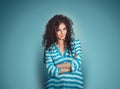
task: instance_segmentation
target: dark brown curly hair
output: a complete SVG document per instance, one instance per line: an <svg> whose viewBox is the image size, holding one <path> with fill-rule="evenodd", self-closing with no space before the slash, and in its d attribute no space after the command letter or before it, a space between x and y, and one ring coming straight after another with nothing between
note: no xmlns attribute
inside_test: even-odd
<svg viewBox="0 0 120 89"><path fill-rule="evenodd" d="M67 31L66 37L65 40L66 43L69 51L71 51L71 44L70 44L72 40L74 35L72 26L73 24L72 20L69 18L63 15L56 15L52 17L48 22L46 26L46 30L44 35L43 36L43 40L42 45L45 47L44 51L50 47L51 45L57 41L56 35L54 34L56 34L55 32L56 26L58 28L61 23L64 23L66 27ZM45 52L44 53L45 55Z"/></svg>

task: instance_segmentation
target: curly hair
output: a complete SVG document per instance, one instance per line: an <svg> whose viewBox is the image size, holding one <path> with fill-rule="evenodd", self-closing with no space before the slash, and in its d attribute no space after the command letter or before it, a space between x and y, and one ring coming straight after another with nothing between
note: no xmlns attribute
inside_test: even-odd
<svg viewBox="0 0 120 89"><path fill-rule="evenodd" d="M72 27L73 23L71 19L63 15L56 15L52 17L48 22L46 26L46 30L44 35L43 36L43 40L42 44L45 48L45 50L44 51L50 47L51 45L57 41L56 34L55 36L56 32L55 34L55 29L58 28L61 23L64 23L66 27L67 31L66 38L65 36L65 41L67 45L69 51L71 51L71 45L70 44L73 38L74 33L73 32L73 28Z"/></svg>

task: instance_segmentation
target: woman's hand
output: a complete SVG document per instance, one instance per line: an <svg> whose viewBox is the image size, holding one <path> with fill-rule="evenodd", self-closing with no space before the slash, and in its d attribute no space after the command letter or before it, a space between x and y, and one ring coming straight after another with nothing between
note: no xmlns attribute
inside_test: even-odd
<svg viewBox="0 0 120 89"><path fill-rule="evenodd" d="M79 54L75 54L74 58L76 58L78 55Z"/></svg>
<svg viewBox="0 0 120 89"><path fill-rule="evenodd" d="M60 73L70 72L72 70L70 69L62 69L61 68Z"/></svg>
<svg viewBox="0 0 120 89"><path fill-rule="evenodd" d="M57 67L65 69L70 69L71 67L69 62L65 62L67 63L58 64Z"/></svg>
<svg viewBox="0 0 120 89"><path fill-rule="evenodd" d="M67 63L64 63L56 65L56 66L60 68L60 73L68 72L71 71L71 67L69 62L65 62Z"/></svg>

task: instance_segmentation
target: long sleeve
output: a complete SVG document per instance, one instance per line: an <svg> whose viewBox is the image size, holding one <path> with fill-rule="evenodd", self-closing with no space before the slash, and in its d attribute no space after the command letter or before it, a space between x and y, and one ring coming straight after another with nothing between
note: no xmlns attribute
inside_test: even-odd
<svg viewBox="0 0 120 89"><path fill-rule="evenodd" d="M57 77L58 76L60 72L60 68L56 67L51 56L51 52L47 50L45 52L45 62L47 71L49 76L53 77Z"/></svg>
<svg viewBox="0 0 120 89"><path fill-rule="evenodd" d="M81 63L82 57L81 48L81 44L79 40L75 40L73 44L74 44L72 51L73 49L73 55L74 57L70 63L72 71L80 70L81 68Z"/></svg>

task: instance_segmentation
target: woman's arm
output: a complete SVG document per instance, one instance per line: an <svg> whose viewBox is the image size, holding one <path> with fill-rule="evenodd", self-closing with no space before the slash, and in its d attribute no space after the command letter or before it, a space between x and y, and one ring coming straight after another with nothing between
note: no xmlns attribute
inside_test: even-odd
<svg viewBox="0 0 120 89"><path fill-rule="evenodd" d="M81 67L82 55L81 44L80 40L76 39L74 42L74 49L73 47L74 53L74 57L70 64L71 64L71 70L74 71L81 69Z"/></svg>
<svg viewBox="0 0 120 89"><path fill-rule="evenodd" d="M45 50L45 63L47 71L49 76L53 77L57 77L58 76L60 72L60 68L56 66L55 65L52 59L51 54L48 50Z"/></svg>
<svg viewBox="0 0 120 89"><path fill-rule="evenodd" d="M60 68L60 73L68 72L71 71L71 67L69 62L65 62L67 63L58 64L57 67Z"/></svg>
<svg viewBox="0 0 120 89"><path fill-rule="evenodd" d="M65 69L70 69L71 67L69 62L65 62L67 63L58 64L57 67Z"/></svg>

